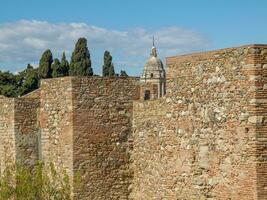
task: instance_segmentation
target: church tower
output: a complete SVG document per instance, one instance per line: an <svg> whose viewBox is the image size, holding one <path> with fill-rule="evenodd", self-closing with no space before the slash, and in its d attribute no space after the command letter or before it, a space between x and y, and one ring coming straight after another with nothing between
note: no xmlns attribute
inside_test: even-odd
<svg viewBox="0 0 267 200"><path fill-rule="evenodd" d="M140 79L141 85L140 93L141 97L142 100L156 99L162 97L166 92L166 75L162 61L157 57L157 50L154 43L154 36L153 39L153 44L151 50L150 56L146 62L144 66L143 72Z"/></svg>

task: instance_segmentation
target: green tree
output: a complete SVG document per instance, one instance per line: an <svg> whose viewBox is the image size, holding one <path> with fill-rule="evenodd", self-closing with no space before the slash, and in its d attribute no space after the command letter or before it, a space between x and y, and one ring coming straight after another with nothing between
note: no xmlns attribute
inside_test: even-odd
<svg viewBox="0 0 267 200"><path fill-rule="evenodd" d="M111 63L109 70L109 76L115 76L115 72L113 63Z"/></svg>
<svg viewBox="0 0 267 200"><path fill-rule="evenodd" d="M51 63L52 65L53 59L52 53L49 49L47 50L43 53L39 63L39 69L38 73L41 80L42 79L51 78L52 74Z"/></svg>
<svg viewBox="0 0 267 200"><path fill-rule="evenodd" d="M53 78L60 77L64 76L60 61L58 61L60 60L56 58L55 60L54 58L54 61L51 67L52 69L52 76Z"/></svg>
<svg viewBox="0 0 267 200"><path fill-rule="evenodd" d="M87 45L87 40L84 38L79 38L75 46L74 52L72 53L70 65L70 71L69 71L71 76L88 76L86 75L92 76L93 74L93 68L92 70L91 65L90 54Z"/></svg>
<svg viewBox="0 0 267 200"><path fill-rule="evenodd" d="M20 72L18 76L19 78L20 83L18 95L21 96L33 91L37 89L38 89L38 83L39 79L38 74L38 69L34 69L29 63L24 71Z"/></svg>
<svg viewBox="0 0 267 200"><path fill-rule="evenodd" d="M15 75L9 72L10 71L4 72L0 71L0 95L3 95L9 97L15 97L18 95L18 91L20 80L19 82L18 76Z"/></svg>
<svg viewBox="0 0 267 200"><path fill-rule="evenodd" d="M105 51L104 54L104 59L103 72L103 76L109 76L109 67L111 64L112 60L112 56L111 56L109 51Z"/></svg>
<svg viewBox="0 0 267 200"><path fill-rule="evenodd" d="M68 76L69 74L69 63L66 58L65 53L64 51L61 59L61 66L63 74L63 76Z"/></svg>
<svg viewBox="0 0 267 200"><path fill-rule="evenodd" d="M105 51L104 54L104 63L102 72L103 76L114 76L115 74L114 66L112 62L112 56L111 56L109 51Z"/></svg>
<svg viewBox="0 0 267 200"><path fill-rule="evenodd" d="M128 74L125 72L127 71L121 70L120 75L122 77L128 77Z"/></svg>
<svg viewBox="0 0 267 200"><path fill-rule="evenodd" d="M0 70L0 95L3 95L9 97L16 97L24 95L38 88L39 77L38 74L38 69L34 69L30 64L28 64L26 69L22 71L15 75L9 72L1 72Z"/></svg>

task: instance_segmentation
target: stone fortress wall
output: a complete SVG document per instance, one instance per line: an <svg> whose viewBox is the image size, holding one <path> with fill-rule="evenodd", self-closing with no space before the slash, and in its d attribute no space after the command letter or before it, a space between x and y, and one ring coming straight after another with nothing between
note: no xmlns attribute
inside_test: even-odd
<svg viewBox="0 0 267 200"><path fill-rule="evenodd" d="M68 77L42 80L40 89L23 97L14 99L0 96L0 172L4 170L8 158L11 162L16 160L32 166L39 160L55 163L56 167L66 167L71 179L78 171L81 175L80 189L74 186L74 199L128 199L139 200L166 199L170 200L183 199L245 199L264 199L267 195L267 139L266 134L267 78L267 45L251 45L241 47L167 58L167 95L159 99L144 101L142 95L143 87L138 78Z"/></svg>
<svg viewBox="0 0 267 200"><path fill-rule="evenodd" d="M243 199L266 199L267 193L267 123L266 119L267 109L267 45L253 45L241 47L167 58L167 94L165 98L152 101L134 101L133 139L134 143L132 157L134 174L132 199Z"/></svg>
<svg viewBox="0 0 267 200"><path fill-rule="evenodd" d="M133 100L139 99L139 86L138 88L139 79L135 78L103 78L87 78L73 79L72 86L73 91L72 95L73 103L73 162L74 172L80 172L82 180L80 188L76 192L77 199L93 199L97 200L110 199L127 199L130 192L129 186L130 186L133 174L130 168L130 153L132 148L130 143L132 131L132 118Z"/></svg>
<svg viewBox="0 0 267 200"><path fill-rule="evenodd" d="M14 112L14 124L16 156L16 160L25 164L32 167L37 164L38 160L40 159L39 154L40 154L39 149L39 140L40 136L39 123L39 114L40 98L37 98L29 96L26 96L22 98L15 99Z"/></svg>
<svg viewBox="0 0 267 200"><path fill-rule="evenodd" d="M0 96L0 107L1 105L0 114L0 131L1 135L0 144L0 171L2 174L7 164L11 162L15 161L16 157L15 150L15 142L14 119L14 99L12 98L7 98L3 96Z"/></svg>
<svg viewBox="0 0 267 200"><path fill-rule="evenodd" d="M20 98L12 98L0 97L0 133L1 137L0 144L0 168L2 172L7 164L16 161L21 162L29 166L33 166L38 160L42 160L48 163L53 162L57 168L65 168L73 182L73 177L77 172L81 177L79 184L79 188L74 187L74 199L127 199L130 192L130 186L133 174L130 168L130 162L132 123L132 118L133 100L139 99L140 94L139 87L139 78L111 78L93 77L89 78L85 77L65 77L63 78L48 79L42 81L40 89L30 94Z"/></svg>
<svg viewBox="0 0 267 200"><path fill-rule="evenodd" d="M39 130L38 122L39 118L39 96L33 96L30 94L21 98L12 98L0 97L0 131L1 135L0 146L0 166L2 173L8 163L10 164L15 161L21 162L31 167L32 167L38 162L39 158L39 148L38 144ZM38 94L38 90L34 93Z"/></svg>

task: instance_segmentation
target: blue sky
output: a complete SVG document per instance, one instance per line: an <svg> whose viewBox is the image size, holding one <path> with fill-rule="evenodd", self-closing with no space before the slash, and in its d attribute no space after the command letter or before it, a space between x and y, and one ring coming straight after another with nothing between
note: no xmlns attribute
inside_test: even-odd
<svg viewBox="0 0 267 200"><path fill-rule="evenodd" d="M104 49L110 50L113 56L116 70L125 69L132 75L137 75L141 72L142 66L149 54L153 34L155 37L160 57L164 60L168 56L198 51L229 47L255 43L267 43L267 1L262 0L138 0L52 0L0 0L0 70L18 71L24 68L28 62L37 65L41 54L45 49L50 48L53 52L54 57L60 57L62 51L66 51L69 58L78 37L87 37L95 73L101 73L101 68Z"/></svg>

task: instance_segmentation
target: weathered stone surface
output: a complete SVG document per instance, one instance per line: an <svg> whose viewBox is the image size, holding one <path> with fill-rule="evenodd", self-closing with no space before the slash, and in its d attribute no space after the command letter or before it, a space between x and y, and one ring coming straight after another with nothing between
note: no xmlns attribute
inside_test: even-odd
<svg viewBox="0 0 267 200"><path fill-rule="evenodd" d="M39 131L38 122L39 100L39 96L38 92L34 92L30 94L30 95L15 99L13 98L0 97L0 161L0 168L2 172L5 167L6 163L20 162L29 166L29 167L33 167L37 162L39 158L38 155L38 141Z"/></svg>
<svg viewBox="0 0 267 200"><path fill-rule="evenodd" d="M41 154L41 159L49 163L51 162L55 164L56 167L66 169L72 181L73 175L73 115L72 92L72 81L71 77L66 77L64 78L48 79L42 80L41 84L40 93L40 117L39 121L40 125L41 140L40 142Z"/></svg>
<svg viewBox="0 0 267 200"><path fill-rule="evenodd" d="M34 166L38 160L42 160L54 163L58 169L65 168L70 176L72 182L77 171L81 176L80 188L73 186L74 199L127 199L131 190L130 186L133 174L129 166L130 164L131 140L133 108L133 101L140 97L138 78L111 78L93 77L89 78L85 77L63 77L65 78L47 79L42 81L40 89L21 98L12 99L0 96L0 171L3 171L8 162L20 161L29 166Z"/></svg>
<svg viewBox="0 0 267 200"><path fill-rule="evenodd" d="M253 124L262 124L264 121L264 116L252 116L248 118L248 122L252 123Z"/></svg>
<svg viewBox="0 0 267 200"><path fill-rule="evenodd" d="M139 98L139 87L137 78L107 78L97 77L85 78L69 77L63 78L46 80L42 82L41 93L41 121L42 143L42 154L45 161L54 162L58 166L64 166L68 171L71 177L75 176L76 172L81 175L81 180L79 188L74 187L74 199L127 199L130 192L129 187L133 174L129 168L130 160L129 161L131 146L130 142L132 127L132 112L133 100Z"/></svg>
<svg viewBox="0 0 267 200"><path fill-rule="evenodd" d="M14 99L10 98L11 99L1 96L0 97L0 133L1 137L0 142L0 172L2 173L6 166L10 163L14 163L16 160L15 136L14 125Z"/></svg>
<svg viewBox="0 0 267 200"><path fill-rule="evenodd" d="M128 199L130 191L129 189L133 176L133 172L130 168L130 153L132 148L131 144L133 108L133 100L139 99L139 80L135 78L96 78L72 78L72 85L73 123L73 166L75 172L80 172L82 180L80 188L77 188L76 194L77 199L93 199L98 200L109 199Z"/></svg>
<svg viewBox="0 0 267 200"><path fill-rule="evenodd" d="M267 192L265 187L267 180L267 162L265 158L267 154L266 147L266 126L264 120L267 113L267 93L263 89L266 82L266 72L263 66L267 61L262 52L267 51L267 46L248 46L196 54L167 58L167 92L166 101L162 99L148 102L134 102L134 119L133 124L134 150L132 155L134 175L132 199L240 199L244 200L259 199L265 199ZM142 137L138 136L142 132ZM256 164L257 159L260 164Z"/></svg>
<svg viewBox="0 0 267 200"><path fill-rule="evenodd" d="M38 161L40 159L39 154L40 132L38 120L39 120L39 115L40 99L32 96L27 96L15 100L14 110L15 108L14 118L15 124L14 129L15 133L16 155L17 162L21 162L31 167L33 167Z"/></svg>

